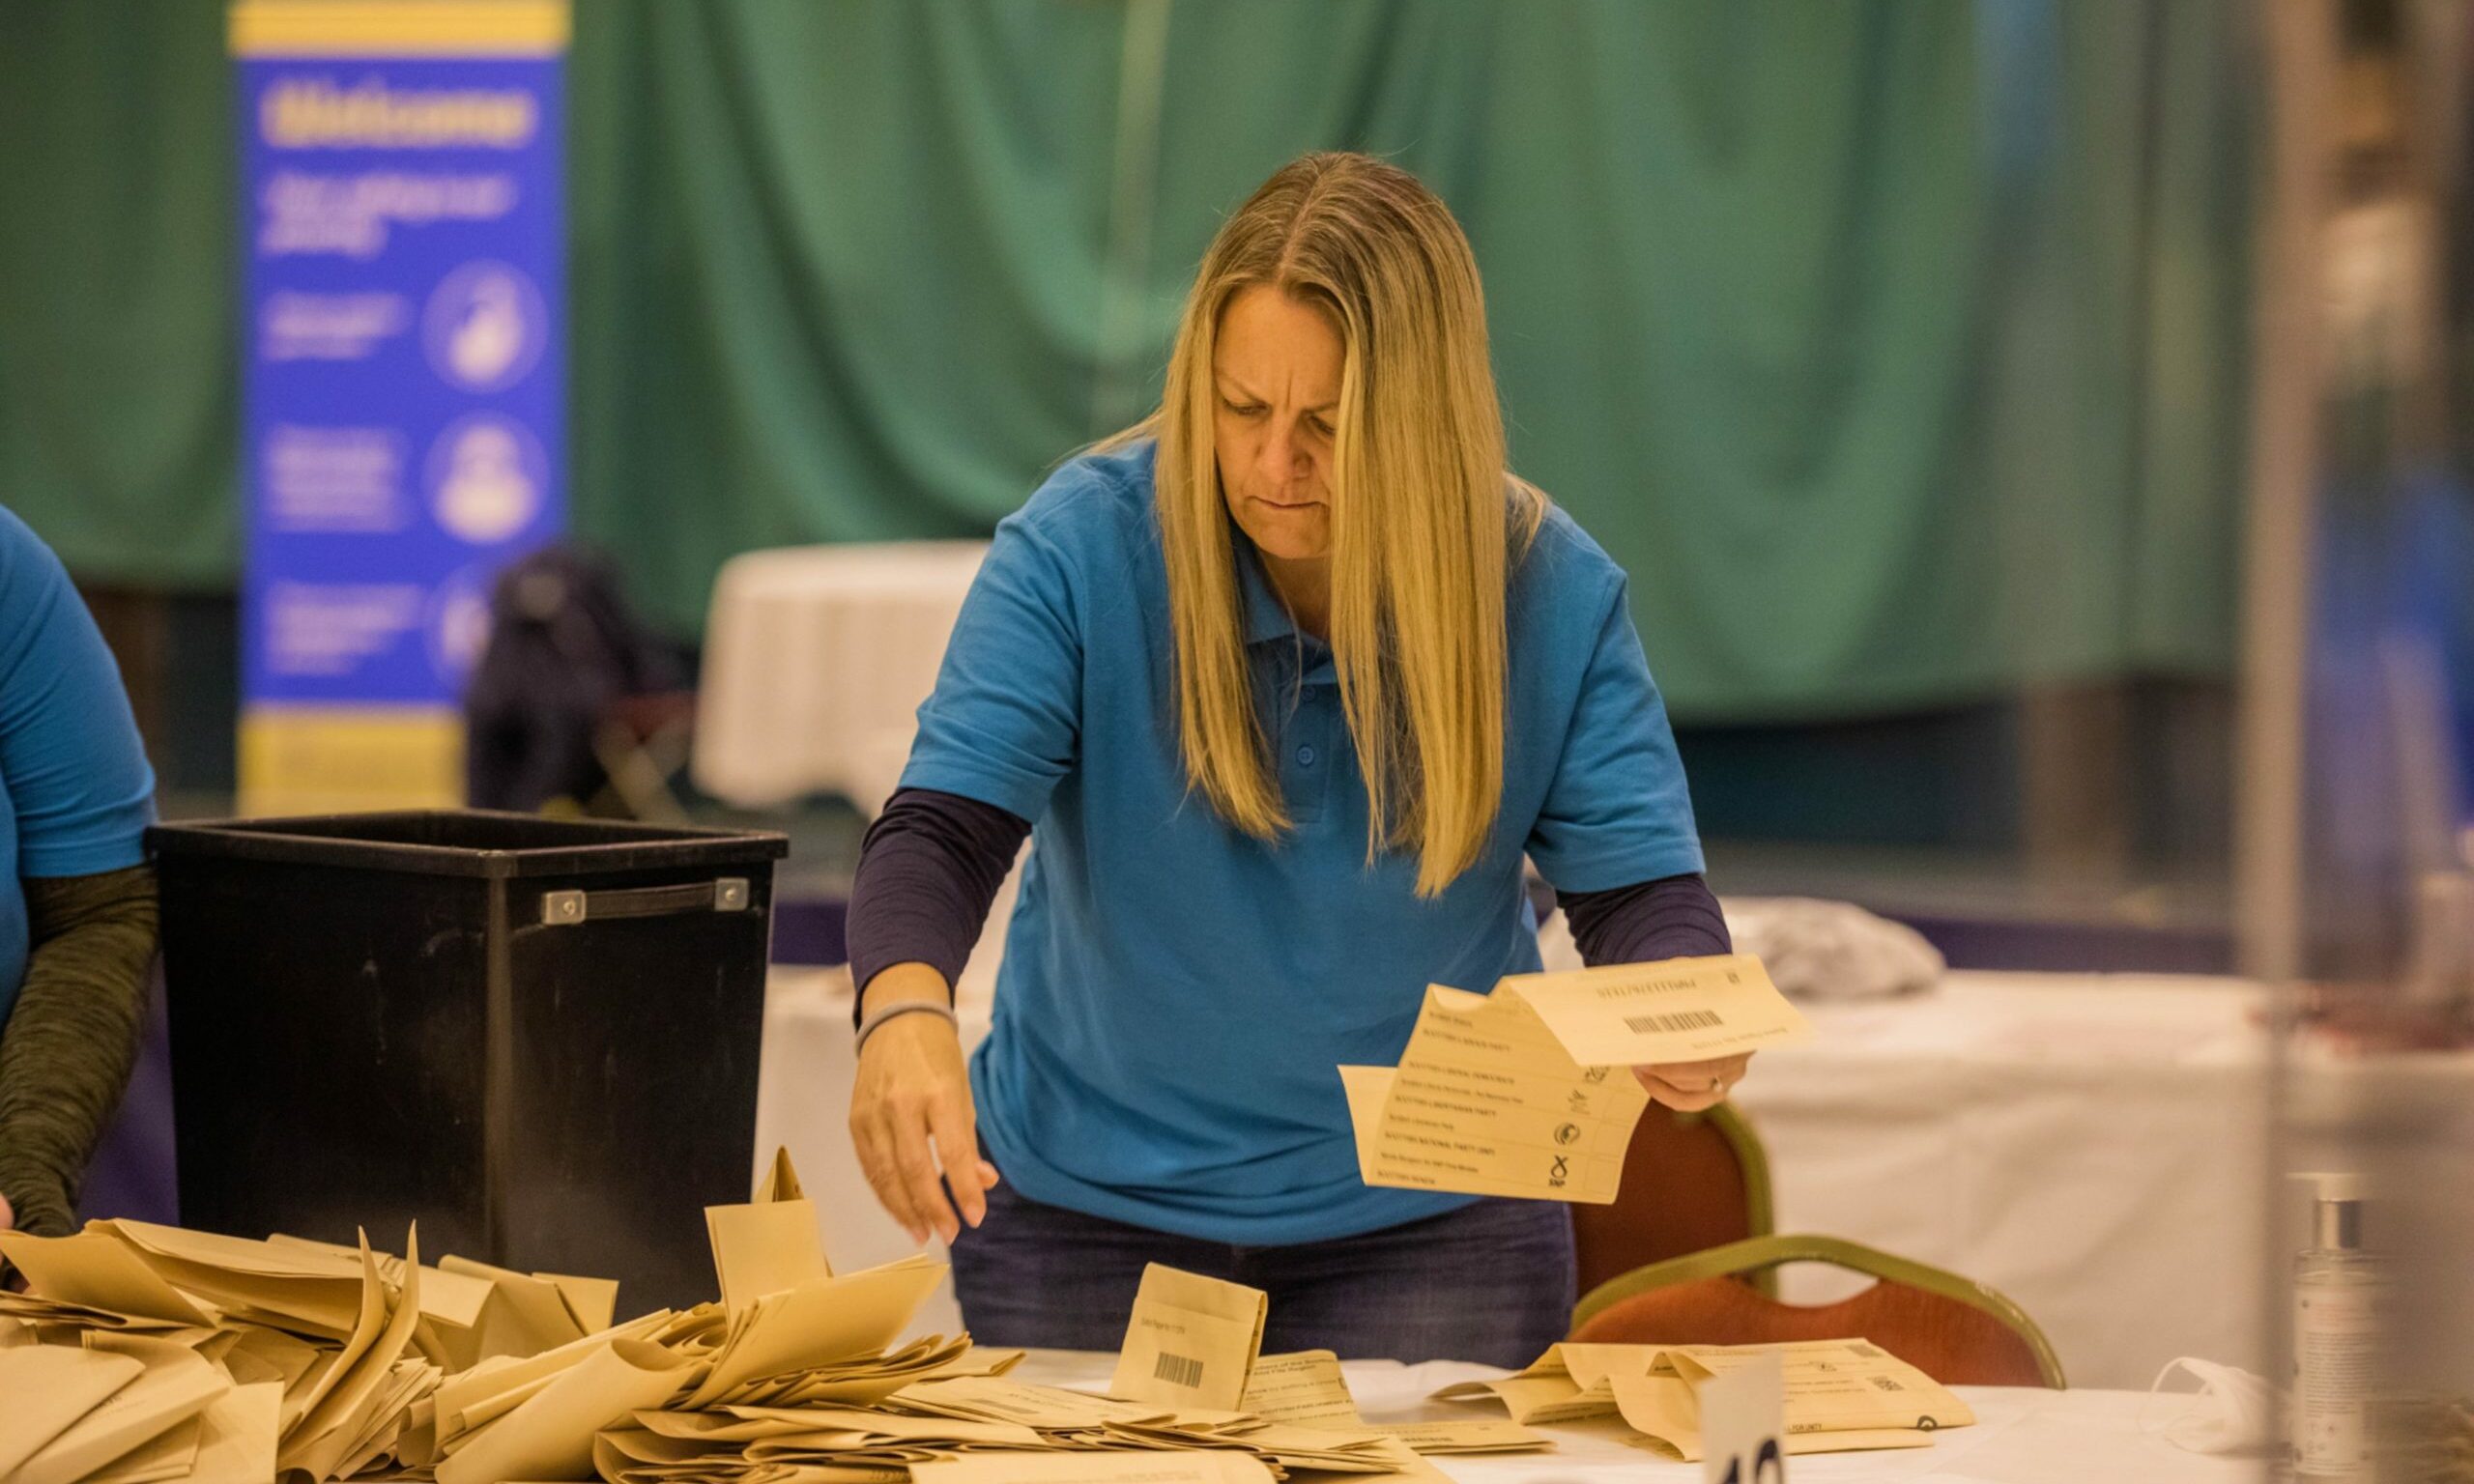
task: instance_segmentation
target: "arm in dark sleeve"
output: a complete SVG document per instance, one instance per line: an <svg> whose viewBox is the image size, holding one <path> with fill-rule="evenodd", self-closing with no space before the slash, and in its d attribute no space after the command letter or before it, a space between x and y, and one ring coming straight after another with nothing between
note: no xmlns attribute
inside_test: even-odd
<svg viewBox="0 0 2474 1484"><path fill-rule="evenodd" d="M899 789L866 833L849 903L847 933L853 984L861 995L877 973L897 963L923 962L939 971L949 988L956 983L982 929L995 895L1031 827L1022 817L978 800L929 788Z"/></svg>
<svg viewBox="0 0 2474 1484"><path fill-rule="evenodd" d="M1596 892L1556 894L1584 960L1590 967L1732 953L1732 941L1718 903L1700 873L1688 873Z"/></svg>
<svg viewBox="0 0 2474 1484"><path fill-rule="evenodd" d="M157 939L157 903L153 869L141 866L94 875L22 880L29 919L30 956L18 998L0 1035L0 1191L13 1207L17 1228L56 1237L73 1232L76 1195L88 1159L126 1088L131 1070Z"/></svg>

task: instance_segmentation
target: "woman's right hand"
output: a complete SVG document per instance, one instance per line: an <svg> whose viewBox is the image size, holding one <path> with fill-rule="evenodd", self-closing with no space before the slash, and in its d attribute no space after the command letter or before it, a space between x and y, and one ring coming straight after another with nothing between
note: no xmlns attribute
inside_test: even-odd
<svg viewBox="0 0 2474 1484"><path fill-rule="evenodd" d="M950 1243L964 1222L976 1228L986 1213L985 1191L997 1183L997 1171L977 1154L973 1101L957 1028L941 1014L908 1013L877 1025L860 1052L849 1123L862 1169L881 1205L919 1243L932 1232ZM925 964L901 964L880 972L868 985L866 1007L873 1011L893 1000L919 998L945 1004L948 994L941 976Z"/></svg>

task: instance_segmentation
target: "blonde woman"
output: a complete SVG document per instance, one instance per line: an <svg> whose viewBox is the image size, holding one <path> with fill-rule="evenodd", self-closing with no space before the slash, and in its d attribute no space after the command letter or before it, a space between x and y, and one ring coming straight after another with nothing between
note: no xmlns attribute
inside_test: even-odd
<svg viewBox="0 0 2474 1484"><path fill-rule="evenodd" d="M850 1127L876 1194L914 1237L950 1240L964 1323L984 1344L1114 1349L1146 1262L1215 1274L1269 1291L1268 1349L1524 1364L1564 1333L1575 1285L1568 1211L1556 1205L1366 1186L1360 1181L1338 1065L1395 1061L1430 982L1481 990L1539 964L1524 856L1558 889L1589 959L1618 961L1726 951L1667 722L1626 611L1625 574L1568 518L1507 470L1477 271L1467 242L1442 203L1406 172L1363 155L1313 154L1279 171L1219 231L1187 303L1157 414L1063 468L1000 529L958 622L898 793L866 840L849 919L861 1041ZM1035 838L1006 945L991 1035L964 1069L949 991L1024 834ZM1636 1070L1654 1099L1683 1110L1711 1106L1746 1069L1739 1060Z"/></svg>

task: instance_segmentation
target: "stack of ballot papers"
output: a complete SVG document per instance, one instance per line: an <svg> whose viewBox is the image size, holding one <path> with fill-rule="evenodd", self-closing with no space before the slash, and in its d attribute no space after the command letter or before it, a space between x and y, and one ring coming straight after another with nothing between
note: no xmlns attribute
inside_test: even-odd
<svg viewBox="0 0 2474 1484"><path fill-rule="evenodd" d="M1432 985L1397 1067L1339 1066L1366 1184L1597 1204L1614 1202L1632 1132L1649 1100L1629 1067L1705 1061L1808 1040L1809 1022L1774 988L1757 958L1736 955L1505 978L1490 995Z"/></svg>
<svg viewBox="0 0 2474 1484"><path fill-rule="evenodd" d="M1108 1396L1008 1381L1021 1356L936 1334L898 1343L946 1269L920 1257L836 1274L788 1160L778 1158L749 1204L707 1209L720 1299L617 1321L617 1286L603 1280L510 1270L451 1257L424 1266L412 1234L401 1256L284 1237L255 1241L120 1220L56 1241L0 1232L0 1250L28 1285L0 1298L0 1479L12 1484L263 1484L269 1480L404 1479L464 1484L604 1479L613 1484L970 1484L974 1481L1249 1481L1318 1476L1441 1478L1420 1454L1546 1447L1542 1436L1503 1418L1382 1428L1362 1421L1330 1353L1262 1356L1267 1299L1260 1291L1158 1266L1145 1273Z"/></svg>
<svg viewBox="0 0 2474 1484"><path fill-rule="evenodd" d="M414 1340L422 1321L419 1265L412 1238L404 1261L383 1263L363 1240L357 1250L285 1241L252 1241L123 1220L98 1223L62 1240L0 1232L0 1255L26 1276L26 1294L0 1294L5 1366L53 1378L62 1409L43 1417L0 1409L0 1457L19 1460L0 1476L26 1481L264 1480L279 1470L331 1478L388 1464L417 1406L446 1373Z"/></svg>
<svg viewBox="0 0 2474 1484"><path fill-rule="evenodd" d="M1509 1422L1392 1429L1363 1423L1329 1352L1269 1357L1259 1355L1268 1303L1260 1291L1156 1265L1145 1272L1107 1396L1007 1380L1021 1352L992 1353L937 1336L835 1362L810 1354L786 1366L772 1340L747 1350L766 1316L814 1284L869 1281L839 1307L845 1325L866 1326L889 1311L872 1307L884 1293L915 1304L901 1279L925 1266L905 1262L841 1280L810 1275L800 1287L758 1298L731 1314L705 1379L666 1404L639 1408L625 1423L604 1428L592 1442L592 1469L612 1484L828 1484L914 1479L929 1484L1131 1481L1211 1484L1318 1475L1438 1478L1419 1450L1475 1452L1545 1446L1544 1438ZM749 1263L783 1270L783 1254L759 1241L724 1241ZM717 1209L715 1231L743 1235L762 1224L733 1209ZM814 1322L787 1333L825 1334Z"/></svg>
<svg viewBox="0 0 2474 1484"><path fill-rule="evenodd" d="M1442 1400L1492 1397L1502 1402L1516 1424L1551 1424L1618 1416L1643 1448L1668 1458L1698 1462L1703 1452L1697 1387L1712 1377L1738 1371L1774 1354L1784 1371L1785 1450L1791 1454L1927 1446L1939 1430L1973 1424L1975 1417L1965 1402L1913 1366L1862 1339L1729 1347L1560 1343L1521 1372L1491 1382L1461 1384L1435 1393Z"/></svg>

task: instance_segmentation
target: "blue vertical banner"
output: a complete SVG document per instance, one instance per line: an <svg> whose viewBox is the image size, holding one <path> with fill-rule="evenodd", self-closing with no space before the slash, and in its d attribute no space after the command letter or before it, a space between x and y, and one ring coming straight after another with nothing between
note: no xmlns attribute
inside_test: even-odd
<svg viewBox="0 0 2474 1484"><path fill-rule="evenodd" d="M244 0L229 11L243 142L245 554L241 808L254 813L449 805L462 800L461 691L488 634L490 587L503 566L561 532L566 499L562 61L570 22L564 0Z"/></svg>

